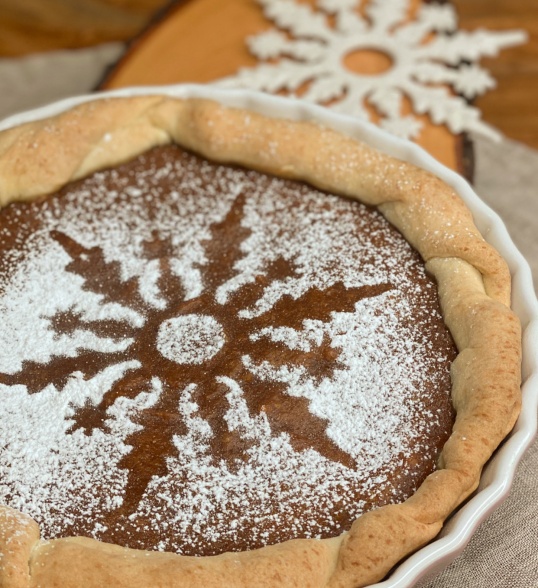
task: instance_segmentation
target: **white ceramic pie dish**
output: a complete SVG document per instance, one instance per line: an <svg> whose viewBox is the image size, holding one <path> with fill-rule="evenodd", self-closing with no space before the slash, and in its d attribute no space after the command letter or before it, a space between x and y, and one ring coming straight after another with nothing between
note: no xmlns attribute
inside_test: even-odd
<svg viewBox="0 0 538 588"><path fill-rule="evenodd" d="M301 102L242 90L225 90L196 85L133 88L72 98L8 118L0 126L0 130L56 114L77 104L106 96L126 96L146 94L163 94L179 97L201 97L212 98L230 106L249 108L267 115L301 120L314 119L341 132L366 142L380 150L428 170L441 178L455 189L473 212L475 223L488 242L498 249L509 264L513 280L512 306L523 325L523 402L521 414L513 431L485 468L478 491L449 520L438 538L401 563L387 579L374 585L381 588L409 588L420 579L436 574L459 555L478 526L508 496L517 464L535 436L537 426L536 415L538 403L538 304L534 292L530 268L511 240L502 221L488 206L483 203L464 179L436 161L417 145L394 137L372 125L347 116L335 114L326 109Z"/></svg>

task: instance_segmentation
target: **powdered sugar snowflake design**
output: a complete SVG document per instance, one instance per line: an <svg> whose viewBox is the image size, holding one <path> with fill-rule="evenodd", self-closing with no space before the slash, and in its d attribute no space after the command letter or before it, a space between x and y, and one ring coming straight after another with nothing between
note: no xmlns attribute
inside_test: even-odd
<svg viewBox="0 0 538 588"><path fill-rule="evenodd" d="M6 274L0 265L0 399L0 499L40 520L46 536L83 534L136 547L156 548L196 554L237 548L237 533L247 536L245 547L255 547L294 536L317 536L325 529L340 531L345 522L324 512L346 511L346 517L356 517L366 505L348 498L352 488L398 500L403 493L388 481L387 468L404 468L425 425L436 433L440 421L420 383L434 374L434 386L448 388L446 350L439 354L414 326L442 319L430 312L406 325L397 327L415 303L419 314L426 298L436 296L435 287L420 289L410 281L417 260L408 245L376 214L369 237L357 233L358 205L317 192L243 170L219 167L185 154L177 161L164 149L164 156L146 155L149 171L115 171L98 173L75 190L64 211L56 212L54 199L39 213L45 227L31 237L32 250ZM160 182L166 176L173 193L164 193ZM430 451L419 446L419 459L431 459ZM406 394L391 389L392 382L399 382ZM390 254L377 255L381 246L389 247ZM15 216L18 231L25 219ZM148 211L145 201L159 203Z"/></svg>
<svg viewBox="0 0 538 588"><path fill-rule="evenodd" d="M265 15L278 26L248 39L248 47L255 56L265 62L255 67L242 69L236 75L218 82L224 86L250 88L274 93L284 91L308 101L326 105L334 110L368 119L367 103L376 110L381 128L404 138L417 138L423 125L415 116L402 114L402 103L406 97L410 100L414 113L428 115L434 124L446 124L452 133L472 131L497 139L499 135L493 128L480 120L480 111L466 102L494 87L495 82L489 73L475 62L482 57L496 55L500 49L524 42L527 37L523 31L489 32L480 29L474 32L458 31L454 8L448 4L422 4L413 20L406 22L410 11L410 0L372 0L366 3L363 16L358 13L358 0L318 0L313 7L290 0L257 0L263 8ZM361 49L379 51L390 58L391 64L385 71L371 75L362 74L349 70L344 63L346 56Z"/></svg>

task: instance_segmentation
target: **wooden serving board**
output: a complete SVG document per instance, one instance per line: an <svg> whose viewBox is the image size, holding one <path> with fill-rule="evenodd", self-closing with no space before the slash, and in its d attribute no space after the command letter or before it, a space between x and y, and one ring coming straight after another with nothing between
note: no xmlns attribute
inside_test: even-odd
<svg viewBox="0 0 538 588"><path fill-rule="evenodd" d="M103 90L130 86L171 84L188 82L205 83L235 74L240 67L253 67L259 62L250 54L245 42L248 37L274 27L273 23L266 19L259 4L254 0L177 0L139 36L132 42L123 57L110 70L98 89ZM472 165L464 136L452 134L445 125L435 125L425 116L417 116L424 123L424 127L416 141L440 161L451 168L470 177ZM346 60L346 66L355 71L372 74L383 70L387 65L387 57L376 52L362 51ZM410 19L422 0L413 0L411 8ZM313 5L314 0L300 0ZM405 105L406 112L411 112L410 105Z"/></svg>

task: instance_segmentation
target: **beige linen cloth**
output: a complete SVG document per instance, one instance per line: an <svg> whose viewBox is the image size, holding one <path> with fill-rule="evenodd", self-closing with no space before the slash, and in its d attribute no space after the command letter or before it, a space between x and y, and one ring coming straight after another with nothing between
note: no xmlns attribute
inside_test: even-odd
<svg viewBox="0 0 538 588"><path fill-rule="evenodd" d="M538 588L538 441L535 441L524 457L518 468L510 497L479 528L462 554L443 572L433 579L419 583L420 588ZM514 241L529 263L533 272L535 289L538 285L538 152L506 138L498 143L474 136L475 162L474 188L489 206L499 213ZM17 112L39 106L58 99L91 91L102 77L107 67L115 61L124 49L121 44L111 44L83 50L51 52L23 58L0 60L0 119Z"/></svg>

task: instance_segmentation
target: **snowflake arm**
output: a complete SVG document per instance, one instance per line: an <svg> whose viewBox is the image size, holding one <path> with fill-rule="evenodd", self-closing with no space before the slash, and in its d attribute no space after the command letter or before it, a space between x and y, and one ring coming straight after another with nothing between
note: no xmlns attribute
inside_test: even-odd
<svg viewBox="0 0 538 588"><path fill-rule="evenodd" d="M287 294L283 296L272 306L272 315L276 318L277 324L265 314L252 318L259 336L251 337L252 342L267 337L277 343L269 361L276 370L284 366L295 365L303 365L304 372L309 378L318 382L326 378L331 378L335 371L343 367L338 361L338 352L331 346L331 342L326 333L306 346L302 345L291 346L278 343L278 335L303 331L307 321L316 321L327 324L331 321L335 313L354 313L356 303L362 299L379 296L393 287L389 284L381 284L351 288L347 288L340 282L324 289L312 288L296 299ZM249 357L259 363L262 359L258 354L258 347L252 346Z"/></svg>
<svg viewBox="0 0 538 588"><path fill-rule="evenodd" d="M312 344L313 349L306 350L298 348L291 349L287 343L276 343L273 339L272 334L280 334L278 330L267 329L263 334L268 336L275 344L273 352L267 359L266 354L258 356L256 347L250 352L249 359L249 365L266 365L273 374L285 367L300 366L304 376L318 384L325 379L332 379L336 371L346 368L338 359L339 351L331 346L331 340L325 332L319 345Z"/></svg>
<svg viewBox="0 0 538 588"><path fill-rule="evenodd" d="M363 299L378 296L392 288L390 284L380 284L347 288L340 281L324 289L316 288L311 288L295 300L289 295L283 295L273 306L273 313L277 317L278 325L295 329L301 329L305 320L318 320L324 322L330 322L333 312L353 312L357 302ZM263 314L254 319L256 323L256 328L268 327L272 324L269 316Z"/></svg>
<svg viewBox="0 0 538 588"><path fill-rule="evenodd" d="M316 62L325 52L323 45L316 41L310 40L289 40L284 34L274 30L270 30L263 33L247 38L247 45L250 51L259 58L266 60L286 55L295 59L311 63Z"/></svg>
<svg viewBox="0 0 538 588"><path fill-rule="evenodd" d="M314 78L319 74L325 73L323 68L316 67L316 64L310 64L310 67L305 67L303 63L284 58L277 63L273 64L262 64L255 68L241 68L235 77L222 79L218 84L227 87L235 87L239 86L245 88L263 90L268 92L275 93L281 90L295 91L303 84Z"/></svg>
<svg viewBox="0 0 538 588"><path fill-rule="evenodd" d="M92 319L88 320L81 311L71 308L64 312L57 312L50 320L50 324L55 333L61 333L66 336L75 337L77 332L88 331L95 334L99 337L118 341L118 343L127 338L132 338L136 332L144 323L133 325L121 318Z"/></svg>
<svg viewBox="0 0 538 588"><path fill-rule="evenodd" d="M386 117L379 122L380 127L394 135L406 139L414 139L418 137L423 127L423 125L420 120L413 116L410 115L406 116L402 116Z"/></svg>
<svg viewBox="0 0 538 588"><path fill-rule="evenodd" d="M356 12L356 0L319 0L318 5L321 9L335 17L335 28L337 32L347 34L351 33L358 34L368 31L368 22Z"/></svg>
<svg viewBox="0 0 538 588"><path fill-rule="evenodd" d="M301 97L303 100L315 103L324 103L334 99L340 98L345 94L346 88L346 82L342 79L336 80L331 76L320 77L314 79Z"/></svg>
<svg viewBox="0 0 538 588"><path fill-rule="evenodd" d="M456 12L453 6L449 4L442 4L433 3L429 4L422 4L418 12L417 20L426 24L430 31L445 32L454 32L457 28L457 19Z"/></svg>
<svg viewBox="0 0 538 588"><path fill-rule="evenodd" d="M164 476L168 471L168 456L176 454L175 433L180 435L188 433L186 427L182 420L175 419L175 430L162 425L162 414L172 414L178 410L179 401L178 394L163 388L158 397L150 400L145 406L141 406L131 420L137 425L137 430L127 437L125 443L132 446L132 450L119 461L118 466L127 470L127 479L124 502L116 512L117 517L135 512L142 497L152 479L156 476ZM135 398L151 383L147 380L144 387L137 385L137 394L132 394Z"/></svg>
<svg viewBox="0 0 538 588"><path fill-rule="evenodd" d="M15 374L0 374L0 383L8 386L25 385L29 394L34 394L40 392L49 385L53 385L58 390L62 390L75 373L83 374L84 379L89 380L101 372L112 363L121 363L126 360L126 355L123 351L114 353L109 352L97 353L93 351L82 351L72 357L57 356L47 363L40 363L33 361L24 362L21 371Z"/></svg>
<svg viewBox="0 0 538 588"><path fill-rule="evenodd" d="M119 378L105 394L96 401L88 401L78 409L73 417L73 423L69 431L71 434L77 430L81 430L87 435L91 435L94 430L99 429L106 430L106 420L108 412L115 403L121 399L131 401L145 391L150 387L151 381L149 374L141 374L141 363L137 362L138 367L132 369Z"/></svg>
<svg viewBox="0 0 538 588"><path fill-rule="evenodd" d="M475 64L464 64L460 67L456 69L450 69L436 63L418 63L413 70L413 78L422 83L427 84L449 84L460 94L466 98L471 99L495 87L495 81L489 73Z"/></svg>
<svg viewBox="0 0 538 588"><path fill-rule="evenodd" d="M122 271L120 261L107 261L103 252L100 248L96 247L87 248L80 244L65 233L58 231L51 231L51 236L65 251L71 257L71 261L66 267L67 271L84 277L84 284L83 289L102 295L104 301L117 303L122 306L137 309L146 307L145 302L140 295L138 281L135 277L127 280L122 280Z"/></svg>
<svg viewBox="0 0 538 588"><path fill-rule="evenodd" d="M393 35L397 43L401 44L406 47L418 47L432 30L429 24L421 21L415 21L398 28L394 31Z"/></svg>
<svg viewBox="0 0 538 588"><path fill-rule="evenodd" d="M242 382L243 398L246 403L250 415L265 415L273 437L284 434L295 451L303 451L313 449L331 461L339 462L350 468L355 467L355 462L349 454L338 447L326 434L328 421L313 414L310 410L310 401L305 398L287 395L286 391L288 387L285 383L258 377L254 377Z"/></svg>
<svg viewBox="0 0 538 588"><path fill-rule="evenodd" d="M413 21L406 22L409 13L410 5L409 0L375 0L369 4L366 10L372 22L372 29L377 29L382 33L393 35L398 43L403 43L407 46L419 44L428 34L441 31L448 32L455 30L457 23L455 11L452 6L434 4L421 6Z"/></svg>
<svg viewBox="0 0 538 588"><path fill-rule="evenodd" d="M403 93L398 88L393 86L387 87L379 87L368 93L366 98L370 104L375 107L378 112L384 116L394 118L399 117L401 110L403 97Z"/></svg>
<svg viewBox="0 0 538 588"><path fill-rule="evenodd" d="M452 133L458 133L469 131L475 131L494 140L499 140L499 134L491 127L480 120L480 111L476 108L467 104L465 100L458 96L452 96L446 88L432 88L420 86L410 81L405 83L404 90L411 100L415 111L420 114L429 114L434 124L446 124Z"/></svg>
<svg viewBox="0 0 538 588"><path fill-rule="evenodd" d="M223 220L212 225L209 238L202 242L206 256L206 263L199 267L202 272L206 288L213 292L233 274L236 261L241 258L241 244L250 234L250 230L242 226L243 211L245 203L245 194L241 192L237 195Z"/></svg>
<svg viewBox="0 0 538 588"><path fill-rule="evenodd" d="M397 44L406 47L415 47L422 43L428 36L435 32L451 33L457 29L457 20L455 10L451 5L428 4L421 6L414 20L397 27L393 32L393 36Z"/></svg>
<svg viewBox="0 0 538 588"><path fill-rule="evenodd" d="M520 31L491 32L480 29L472 32L460 31L449 37L439 36L430 42L416 49L416 57L420 60L438 60L453 65L457 65L462 61L475 61L482 57L494 57L502 49L522 43L527 40L526 32Z"/></svg>
<svg viewBox="0 0 538 588"><path fill-rule="evenodd" d="M357 0L318 0L317 3L318 7L323 10L330 14L346 14L355 10L357 6Z"/></svg>
<svg viewBox="0 0 538 588"><path fill-rule="evenodd" d="M155 405L162 393L162 384L158 378L154 377L148 381L148 387L140 392L134 397L119 396L111 406L106 411L106 419L104 423L103 429L113 430L117 431L124 439L127 435L139 430L140 426L136 424L135 420L140 412L150 409Z"/></svg>
<svg viewBox="0 0 538 588"><path fill-rule="evenodd" d="M396 87L390 86L388 87L379 87L367 95L366 100L383 116L379 122L379 126L394 135L405 139L416 138L419 134L423 127L422 122L413 115L403 116L401 114L403 99L403 93Z"/></svg>
<svg viewBox="0 0 538 588"><path fill-rule="evenodd" d="M348 84L346 91L346 95L340 100L331 105L331 110L336 112L355 116L360 119L369 120L369 114L363 102L365 95L366 88L359 87L355 84Z"/></svg>
<svg viewBox="0 0 538 588"><path fill-rule="evenodd" d="M303 37L315 38L325 41L329 41L333 34L327 24L326 17L322 14L316 12L309 6L301 4L297 4L294 0L258 0L262 6L267 17L274 22L281 28L287 30L296 37Z"/></svg>
<svg viewBox="0 0 538 588"><path fill-rule="evenodd" d="M408 0L372 0L367 4L365 12L371 23L372 29L382 31L383 34L389 34L390 29L403 22L408 14L409 4Z"/></svg>

